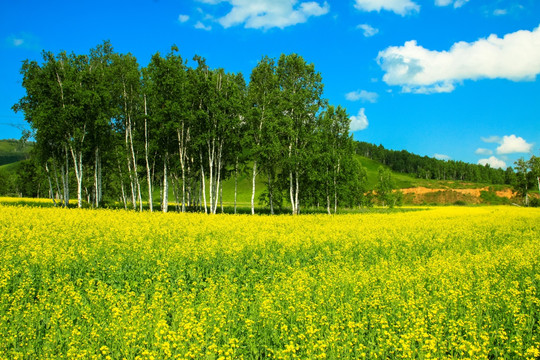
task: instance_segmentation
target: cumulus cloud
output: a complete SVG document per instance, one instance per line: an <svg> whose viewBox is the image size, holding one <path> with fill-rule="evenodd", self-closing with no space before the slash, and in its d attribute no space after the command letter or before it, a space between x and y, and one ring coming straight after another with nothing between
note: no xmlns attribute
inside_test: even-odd
<svg viewBox="0 0 540 360"><path fill-rule="evenodd" d="M403 16L410 14L410 13L419 12L420 6L414 2L410 0L355 0L355 8L362 11L375 11L379 12L383 10L391 11Z"/></svg>
<svg viewBox="0 0 540 360"><path fill-rule="evenodd" d="M379 31L379 29L373 27L368 24L361 24L357 26L357 29L361 29L363 31L363 35L366 37L370 37L376 35Z"/></svg>
<svg viewBox="0 0 540 360"><path fill-rule="evenodd" d="M447 6L451 4L452 4L454 8L458 8L466 4L469 0L435 0L435 5L440 6Z"/></svg>
<svg viewBox="0 0 540 360"><path fill-rule="evenodd" d="M203 2L213 5L220 3L229 3L233 8L224 16L216 20L225 28L243 24L244 28L263 29L268 29L276 27L282 29L286 27L301 23L305 23L310 17L322 16L329 12L330 7L327 2L321 3L314 1L310 1L298 3L298 0L204 0Z"/></svg>
<svg viewBox="0 0 540 360"><path fill-rule="evenodd" d="M448 155L435 153L433 156L435 159L441 160L445 160L446 161L451 159L450 155L449 157Z"/></svg>
<svg viewBox="0 0 540 360"><path fill-rule="evenodd" d="M491 168L506 168L507 165L506 164L504 161L499 159L494 156L491 156L491 157L483 159L478 160L478 164L485 166L486 164L490 165Z"/></svg>
<svg viewBox="0 0 540 360"><path fill-rule="evenodd" d="M522 30L508 34L501 38L496 35L470 43L464 42L454 43L449 51L440 51L430 50L418 45L415 40L408 41L402 46L392 46L378 53L377 62L385 72L383 79L387 84L401 86L404 92L423 93L427 94L432 93L452 92L456 85L465 80L492 79L507 79L513 81L533 81L540 72L540 26L532 31Z"/></svg>
<svg viewBox="0 0 540 360"><path fill-rule="evenodd" d="M354 101L363 100L361 101L366 102L375 103L376 102L378 98L378 94L374 92L370 92L363 90L359 90L361 91L354 91L350 92L345 95L346 99L350 101Z"/></svg>
<svg viewBox="0 0 540 360"><path fill-rule="evenodd" d="M516 137L514 134L509 136L503 136L502 141L501 139L500 145L496 150L497 154L525 153L530 153L532 150L533 144L527 143L524 139L520 137Z"/></svg>
<svg viewBox="0 0 540 360"><path fill-rule="evenodd" d="M365 108L361 108L356 116L351 116L350 119L351 120L350 127L350 131L353 131L352 132L366 129L369 125L367 117L365 114Z"/></svg>
<svg viewBox="0 0 540 360"><path fill-rule="evenodd" d="M492 155L493 153L493 151L489 149L483 148L478 148L475 152L476 154L481 155Z"/></svg>
<svg viewBox="0 0 540 360"><path fill-rule="evenodd" d="M183 23L187 22L190 18L189 15L182 14L181 13L178 17L179 22Z"/></svg>
<svg viewBox="0 0 540 360"><path fill-rule="evenodd" d="M209 31L213 28L209 25L205 25L200 21L199 21L193 26L197 29L206 30L204 31Z"/></svg>

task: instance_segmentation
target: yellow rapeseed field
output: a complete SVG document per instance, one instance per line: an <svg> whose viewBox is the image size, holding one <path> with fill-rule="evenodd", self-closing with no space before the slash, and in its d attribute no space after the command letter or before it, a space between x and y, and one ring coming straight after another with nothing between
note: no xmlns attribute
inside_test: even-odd
<svg viewBox="0 0 540 360"><path fill-rule="evenodd" d="M540 357L540 209L505 207L447 207L393 214L268 216L138 213L119 210L82 210L0 205L0 359L387 359L515 359Z"/></svg>

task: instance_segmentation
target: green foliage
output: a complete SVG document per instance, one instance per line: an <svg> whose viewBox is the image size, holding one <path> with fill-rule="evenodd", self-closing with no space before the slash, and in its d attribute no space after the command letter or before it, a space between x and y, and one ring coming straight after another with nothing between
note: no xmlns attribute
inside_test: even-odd
<svg viewBox="0 0 540 360"><path fill-rule="evenodd" d="M506 198L497 196L495 192L492 188L488 191L481 191L480 193L480 197L483 203L491 204L492 205L498 205L509 204L510 200Z"/></svg>

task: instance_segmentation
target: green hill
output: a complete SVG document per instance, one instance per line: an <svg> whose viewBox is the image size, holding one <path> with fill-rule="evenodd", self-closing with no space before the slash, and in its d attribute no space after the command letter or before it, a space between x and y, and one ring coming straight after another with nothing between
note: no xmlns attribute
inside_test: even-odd
<svg viewBox="0 0 540 360"><path fill-rule="evenodd" d="M0 141L0 166L17 162L29 158L29 153L33 147L33 143L23 143L18 140L10 139L4 139Z"/></svg>

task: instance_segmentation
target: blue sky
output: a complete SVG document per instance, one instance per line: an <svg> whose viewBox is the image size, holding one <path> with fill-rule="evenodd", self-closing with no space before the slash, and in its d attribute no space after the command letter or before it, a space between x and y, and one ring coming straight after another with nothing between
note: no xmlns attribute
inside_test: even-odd
<svg viewBox="0 0 540 360"><path fill-rule="evenodd" d="M242 72L246 78L263 54L276 58L282 53L298 53L322 73L326 96L332 104L346 106L351 116L355 139L424 155L503 167L512 165L517 158L540 153L540 0L349 0L345 1L319 0L219 0L49 1L9 0L0 6L0 138L20 138L19 126L25 124L22 114L14 114L10 108L24 93L19 72L23 59L41 60L41 51L86 53L104 40L110 40L116 51L135 54L141 66L146 66L154 52L168 53L172 44L177 44L183 57L190 60L197 54L205 57L210 67L222 67L231 72Z"/></svg>

